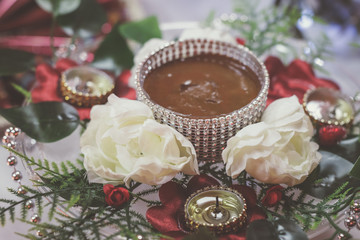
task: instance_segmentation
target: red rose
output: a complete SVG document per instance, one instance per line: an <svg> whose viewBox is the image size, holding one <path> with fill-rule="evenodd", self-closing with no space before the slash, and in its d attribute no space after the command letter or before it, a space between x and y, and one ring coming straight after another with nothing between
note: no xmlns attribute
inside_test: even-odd
<svg viewBox="0 0 360 240"><path fill-rule="evenodd" d="M268 96L267 104L269 104L273 101L279 98L289 97L296 94L301 104L303 96L307 90L312 89L319 87L324 87L339 90L339 86L334 82L330 80L322 78L316 77L314 72L312 66L306 62L299 59L295 59L287 66L284 65L280 59L276 57L270 56L265 61L265 65L268 71L270 79L270 84Z"/></svg>
<svg viewBox="0 0 360 240"><path fill-rule="evenodd" d="M267 190L265 195L263 199L262 200L262 204L267 207L272 207L279 203L281 201L283 194L282 190L284 189L283 187L279 185L274 185L276 186L273 186Z"/></svg>
<svg viewBox="0 0 360 240"><path fill-rule="evenodd" d="M119 207L125 203L129 201L130 197L129 191L126 189L122 187L114 187L114 186L110 184L107 184L103 186L103 190L105 194L105 200L108 205L114 207Z"/></svg>

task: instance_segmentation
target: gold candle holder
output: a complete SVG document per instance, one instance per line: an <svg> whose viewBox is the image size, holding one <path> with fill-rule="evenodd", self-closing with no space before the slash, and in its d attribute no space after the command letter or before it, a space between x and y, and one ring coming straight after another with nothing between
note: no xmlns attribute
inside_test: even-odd
<svg viewBox="0 0 360 240"><path fill-rule="evenodd" d="M185 204L185 218L186 224L191 231L195 231L200 227L206 227L217 234L220 234L232 232L236 232L245 224L247 216L246 210L247 208L245 200L242 195L235 190L234 189L217 186L210 187L207 187L192 194L187 200Z"/></svg>
<svg viewBox="0 0 360 240"><path fill-rule="evenodd" d="M347 96L336 90L328 88L315 88L307 91L303 99L303 106L305 111L309 116L315 124L322 125L331 125L342 126L347 128L351 125L354 118L354 114L355 112L352 100Z"/></svg>
<svg viewBox="0 0 360 240"><path fill-rule="evenodd" d="M90 107L97 104L102 104L106 102L108 97L113 91L115 86L114 81L109 75L97 69L86 66L81 66L77 67L74 67L67 70L62 74L60 84L60 90L61 94L66 102L79 107Z"/></svg>

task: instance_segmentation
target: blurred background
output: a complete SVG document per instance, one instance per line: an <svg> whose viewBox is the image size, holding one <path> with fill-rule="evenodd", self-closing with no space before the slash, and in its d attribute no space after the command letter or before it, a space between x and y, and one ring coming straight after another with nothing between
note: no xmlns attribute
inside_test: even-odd
<svg viewBox="0 0 360 240"><path fill-rule="evenodd" d="M350 73L356 71L357 59L360 59L359 41L360 21L360 0L263 0L255 2L263 7L270 5L281 7L285 6L299 9L301 13L297 23L294 27L294 38L303 39L304 41L313 40L324 34L328 37L332 45L331 51L337 60L335 65L340 64L335 74L348 78L350 82L360 81ZM132 20L138 20L148 16L155 15L164 29L175 28L184 28L194 26L194 23L203 22L212 11L216 19L225 14L230 14L241 1L231 0L199 0L195 1L189 0L154 0L150 1L144 0L97 0L107 13L107 21L102 28L102 34L107 33L112 25ZM54 46L59 47L70 39L67 29L57 26L52 27L52 15L39 7L35 0L0 0L0 48L9 48L25 50L39 55L38 61L45 57L49 57L52 51L49 44L49 35L54 34ZM21 104L24 97L12 87L11 82L15 82L26 89L31 89L35 77L27 72L17 75L0 77L0 107L8 107ZM349 87L350 92L354 87ZM329 66L330 70L334 66Z"/></svg>

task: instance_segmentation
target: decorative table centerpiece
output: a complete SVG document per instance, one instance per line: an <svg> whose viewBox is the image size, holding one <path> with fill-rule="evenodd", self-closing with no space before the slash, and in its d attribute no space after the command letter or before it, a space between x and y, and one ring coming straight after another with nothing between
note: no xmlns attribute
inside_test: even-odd
<svg viewBox="0 0 360 240"><path fill-rule="evenodd" d="M11 178L19 183L18 189L9 189L19 200L0 199L0 223L15 219L15 208L21 208L21 219L33 225L33 231L22 236L32 239L66 239L74 237L84 239L278 239L285 234L297 239L315 238L330 230L332 238L345 239L351 237L350 229L359 228L359 148L355 105L356 97L352 99L339 91L339 86L333 81L316 77L311 65L298 59L285 66L278 57L270 56L263 62L242 44L254 40L237 38L221 27L196 29L197 38L185 31L179 35L179 40L170 42L160 39L156 18L114 26L96 50L94 60L78 61L63 57L52 64L41 63L36 66L36 84L29 93L19 89L33 100L18 108L0 109L0 114L16 126L6 129L2 141L9 154L6 164L15 169ZM101 68L106 46L114 38L121 39L125 46L124 36L144 44L134 57L135 65L132 70L117 71ZM21 158L35 186L24 186L20 180L26 176L15 167ZM155 29L146 40L137 38L132 29L141 30L150 26ZM236 18L221 20L236 30ZM260 54L264 49L251 42L247 45ZM45 208L50 221L43 221ZM262 42L268 36L264 31Z"/></svg>

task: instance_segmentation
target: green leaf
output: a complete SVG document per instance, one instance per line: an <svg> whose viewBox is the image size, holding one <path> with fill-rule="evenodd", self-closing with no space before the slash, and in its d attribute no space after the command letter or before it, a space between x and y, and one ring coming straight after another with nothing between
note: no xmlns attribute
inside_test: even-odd
<svg viewBox="0 0 360 240"><path fill-rule="evenodd" d="M355 163L349 174L352 176L357 178L360 179L360 156Z"/></svg>
<svg viewBox="0 0 360 240"><path fill-rule="evenodd" d="M162 38L162 35L157 18L155 16L151 16L149 17L139 21L130 22L120 25L119 28L120 33L126 38L134 40L142 44L143 44L147 41L152 38Z"/></svg>
<svg viewBox="0 0 360 240"><path fill-rule="evenodd" d="M15 83L11 83L11 84L14 88L14 89L20 93L25 97L28 102L31 102L32 101L32 97L31 92L28 91L21 86Z"/></svg>
<svg viewBox="0 0 360 240"><path fill-rule="evenodd" d="M322 158L318 167L318 173L316 177L312 177L312 181L306 181L297 187L303 190L308 194L315 197L320 199L324 199L329 196L333 193L341 186L345 183L349 183L344 190L345 192L348 188L359 186L360 182L353 178L349 177L349 173L353 166L351 162L344 158L336 154L327 151L321 150Z"/></svg>
<svg viewBox="0 0 360 240"><path fill-rule="evenodd" d="M24 51L8 49L0 49L0 76L12 75L17 73L24 72L31 69L35 67L35 62L34 55L30 53Z"/></svg>
<svg viewBox="0 0 360 240"><path fill-rule="evenodd" d="M72 194L69 201L68 202L68 206L67 204L66 210L68 210L72 207L77 203L79 202L81 196L78 194Z"/></svg>
<svg viewBox="0 0 360 240"><path fill-rule="evenodd" d="M29 136L40 142L53 142L61 139L71 134L77 127L79 123L79 118L77 110L72 106L66 103L58 102L42 102L36 104L32 103L24 107L19 107L8 109L0 109L0 114L10 122L21 129Z"/></svg>
<svg viewBox="0 0 360 240"><path fill-rule="evenodd" d="M95 67L102 69L113 71L118 74L124 69L130 69L133 65L133 57L134 57L132 52L129 48L126 41L120 34L117 30L117 26L114 26L112 30L105 38L95 53L94 60L92 64Z"/></svg>
<svg viewBox="0 0 360 240"><path fill-rule="evenodd" d="M57 22L62 28L64 32L71 36L74 35L84 38L88 38L93 36L99 33L103 24L107 22L106 14L102 6L95 0L83 0L78 8L74 11L68 14L59 16L56 18Z"/></svg>
<svg viewBox="0 0 360 240"><path fill-rule="evenodd" d="M350 46L357 48L360 48L360 43L355 42L351 42L353 43L350 43Z"/></svg>
<svg viewBox="0 0 360 240"><path fill-rule="evenodd" d="M287 219L281 219L273 221L269 221L264 219L262 220L256 220L250 223L246 232L246 239L249 240L267 239L268 240L307 240L308 238L306 234L294 221Z"/></svg>
<svg viewBox="0 0 360 240"><path fill-rule="evenodd" d="M35 0L38 5L44 10L51 13L55 16L67 14L72 12L78 8L81 2L81 0Z"/></svg>

